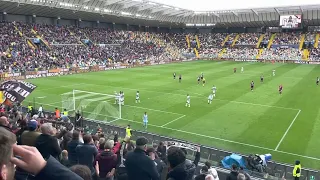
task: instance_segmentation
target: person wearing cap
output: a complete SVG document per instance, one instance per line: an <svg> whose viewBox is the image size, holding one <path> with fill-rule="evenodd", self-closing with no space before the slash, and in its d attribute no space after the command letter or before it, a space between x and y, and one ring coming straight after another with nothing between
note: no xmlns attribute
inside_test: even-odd
<svg viewBox="0 0 320 180"><path fill-rule="evenodd" d="M21 136L19 144L23 145L34 146L37 139L41 133L37 132L38 124L36 120L33 119L27 122L27 131L24 131Z"/></svg>
<svg viewBox="0 0 320 180"><path fill-rule="evenodd" d="M293 171L293 176L295 180L299 180L299 179L301 175L301 165L299 160L298 159L295 163L295 165Z"/></svg>
<svg viewBox="0 0 320 180"><path fill-rule="evenodd" d="M126 159L125 164L126 169L127 167L128 180L159 180L160 178L155 164L146 154L148 140L144 137L139 137L136 141L136 147L134 151L128 153Z"/></svg>

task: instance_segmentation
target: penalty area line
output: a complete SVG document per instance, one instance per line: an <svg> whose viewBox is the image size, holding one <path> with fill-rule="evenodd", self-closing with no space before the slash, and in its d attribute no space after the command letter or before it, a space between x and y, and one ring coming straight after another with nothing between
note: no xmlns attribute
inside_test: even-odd
<svg viewBox="0 0 320 180"><path fill-rule="evenodd" d="M312 157L299 154L290 153L290 152L281 151L273 149L260 146L244 143L236 141L229 140L221 138L210 136L205 135L191 132L177 129L167 127L157 126L159 125L148 124L148 126L151 126L166 129L174 131L193 135L217 140L234 144L237 144L245 146L252 147L259 149L266 150L279 153L295 156L301 157L314 160L320 161L320 158ZM141 122L139 122L132 120L121 118L123 119L118 119L121 120L127 121L139 124L144 124ZM98 121L94 121L98 123L100 122Z"/></svg>
<svg viewBox="0 0 320 180"><path fill-rule="evenodd" d="M163 127L172 123L180 119L185 117L187 115L183 115L183 116L177 118L159 127Z"/></svg>
<svg viewBox="0 0 320 180"><path fill-rule="evenodd" d="M296 115L287 129L282 137L274 150L277 151L281 144L284 139L294 123L299 115L301 111L300 109Z"/></svg>

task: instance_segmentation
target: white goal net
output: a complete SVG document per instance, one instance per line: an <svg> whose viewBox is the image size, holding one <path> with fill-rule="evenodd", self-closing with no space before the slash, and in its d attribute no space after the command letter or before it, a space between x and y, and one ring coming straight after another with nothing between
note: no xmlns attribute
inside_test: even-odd
<svg viewBox="0 0 320 180"><path fill-rule="evenodd" d="M77 111L81 112L84 118L94 120L104 120L109 122L114 120L121 119L121 105L115 103L116 99L115 95L99 93L86 91L76 90L71 91L73 92L68 92L61 95L62 97L62 110L65 109L71 113L69 114L73 114Z"/></svg>

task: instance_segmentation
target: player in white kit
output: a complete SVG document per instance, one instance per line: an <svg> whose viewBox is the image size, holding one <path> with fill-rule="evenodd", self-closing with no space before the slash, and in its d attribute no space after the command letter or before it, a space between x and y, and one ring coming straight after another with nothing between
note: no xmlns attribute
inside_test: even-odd
<svg viewBox="0 0 320 180"><path fill-rule="evenodd" d="M275 76L275 70L272 71L273 76Z"/></svg>
<svg viewBox="0 0 320 180"><path fill-rule="evenodd" d="M119 102L119 95L116 91L114 92L115 98L115 103L113 104L118 104Z"/></svg>
<svg viewBox="0 0 320 180"><path fill-rule="evenodd" d="M123 91L120 91L120 104L123 105L124 105L124 95Z"/></svg>
<svg viewBox="0 0 320 180"><path fill-rule="evenodd" d="M189 107L190 107L190 97L188 93L187 96L186 105L184 106Z"/></svg>
<svg viewBox="0 0 320 180"><path fill-rule="evenodd" d="M140 103L140 98L139 91L137 91L136 96L136 103Z"/></svg>
<svg viewBox="0 0 320 180"><path fill-rule="evenodd" d="M241 68L241 73L245 72L244 71L244 68L242 66Z"/></svg>
<svg viewBox="0 0 320 180"><path fill-rule="evenodd" d="M208 97L208 104L211 104L213 99L213 94L210 94Z"/></svg>
<svg viewBox="0 0 320 180"><path fill-rule="evenodd" d="M215 85L213 85L212 90L213 97L217 96L216 95L216 93L217 89Z"/></svg>

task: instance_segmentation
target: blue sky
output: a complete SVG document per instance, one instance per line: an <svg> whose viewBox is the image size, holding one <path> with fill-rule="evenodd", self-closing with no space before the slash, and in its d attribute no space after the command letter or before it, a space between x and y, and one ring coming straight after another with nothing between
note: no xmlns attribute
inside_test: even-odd
<svg viewBox="0 0 320 180"><path fill-rule="evenodd" d="M285 6L309 5L320 4L320 0L268 0L262 1L264 0L225 0L221 1L217 0L150 0L152 1L168 5L186 9L197 11L206 11L223 10L244 9L253 8L257 8Z"/></svg>

